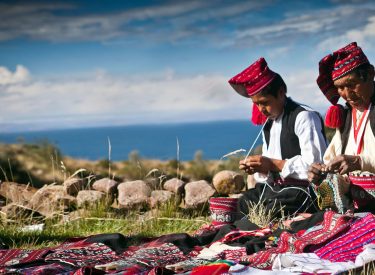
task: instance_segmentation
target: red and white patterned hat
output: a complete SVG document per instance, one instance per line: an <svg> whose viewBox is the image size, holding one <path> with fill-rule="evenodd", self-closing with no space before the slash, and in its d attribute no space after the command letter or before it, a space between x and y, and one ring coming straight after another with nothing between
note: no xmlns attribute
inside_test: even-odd
<svg viewBox="0 0 375 275"><path fill-rule="evenodd" d="M363 64L370 63L360 47L358 47L356 42L352 42L346 46L324 57L319 63L319 75L317 79L317 83L322 92L333 105L337 103L340 97L338 93L337 88L333 84L334 81L340 78L349 73L353 70L359 66Z"/></svg>
<svg viewBox="0 0 375 275"><path fill-rule="evenodd" d="M269 68L265 59L261 57L247 68L235 76L231 78L228 82L233 87L236 92L245 97L249 97L254 95L258 93L269 84L274 78L276 74L271 70Z"/></svg>
<svg viewBox="0 0 375 275"><path fill-rule="evenodd" d="M340 97L337 89L334 85L334 81L344 76L363 64L370 63L360 47L358 47L356 42L352 42L346 46L324 57L319 63L319 75L317 79L317 84L325 96L334 106L330 106L326 114L325 121L326 126L333 128L338 128L342 126L344 121L342 109L342 106L337 103Z"/></svg>

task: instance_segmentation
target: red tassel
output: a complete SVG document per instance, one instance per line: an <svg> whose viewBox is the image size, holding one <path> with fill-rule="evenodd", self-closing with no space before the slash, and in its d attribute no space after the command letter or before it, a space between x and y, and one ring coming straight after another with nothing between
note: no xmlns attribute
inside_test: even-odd
<svg viewBox="0 0 375 275"><path fill-rule="evenodd" d="M266 122L267 118L263 113L259 111L258 107L254 104L253 103L252 114L251 120L253 124L258 125L262 125Z"/></svg>
<svg viewBox="0 0 375 275"><path fill-rule="evenodd" d="M325 125L330 128L338 128L342 127L344 121L343 116L343 106L339 104L330 106L327 111L325 119Z"/></svg>

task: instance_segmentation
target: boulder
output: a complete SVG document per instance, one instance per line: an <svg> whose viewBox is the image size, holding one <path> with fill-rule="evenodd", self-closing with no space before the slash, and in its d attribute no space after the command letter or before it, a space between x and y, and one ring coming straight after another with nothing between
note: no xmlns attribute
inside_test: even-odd
<svg viewBox="0 0 375 275"><path fill-rule="evenodd" d="M213 184L217 192L221 195L223 195L236 194L241 192L245 185L244 179L242 175L233 171L228 170L224 170L219 172L213 177Z"/></svg>
<svg viewBox="0 0 375 275"><path fill-rule="evenodd" d="M204 180L199 180L201 181L196 181L187 183L185 186L185 207L194 209L203 206L204 204L208 204L208 202L209 198L213 196L216 192L216 191L211 184Z"/></svg>
<svg viewBox="0 0 375 275"><path fill-rule="evenodd" d="M82 190L89 189L88 182L86 178L70 178L65 181L64 181L63 185L65 193L72 196L76 196L80 190Z"/></svg>
<svg viewBox="0 0 375 275"><path fill-rule="evenodd" d="M11 203L1 208L2 213L6 219L12 220L20 222L31 222L34 220L39 220L43 219L43 215L40 213L30 208L20 205L13 203Z"/></svg>
<svg viewBox="0 0 375 275"><path fill-rule="evenodd" d="M38 189L28 185L15 183L16 182L2 182L0 185L0 195L5 198L6 198L7 201L13 202L20 205L27 205L31 198L37 191Z"/></svg>
<svg viewBox="0 0 375 275"><path fill-rule="evenodd" d="M78 207L92 206L96 206L100 204L100 203L104 203L106 198L106 194L102 192L94 190L82 190L80 191L79 191L76 198Z"/></svg>
<svg viewBox="0 0 375 275"><path fill-rule="evenodd" d="M152 190L160 190L162 187L162 179L153 177L147 177L144 181L146 182L151 189Z"/></svg>
<svg viewBox="0 0 375 275"><path fill-rule="evenodd" d="M37 191L31 199L28 205L32 209L37 211L48 217L52 216L56 212L63 212L68 211L75 208L76 204L76 198L65 193L65 187L60 185L46 185Z"/></svg>
<svg viewBox="0 0 375 275"><path fill-rule="evenodd" d="M178 195L181 195L184 191L185 182L177 178L173 178L168 180L164 183L164 184L163 188L168 191L172 192Z"/></svg>
<svg viewBox="0 0 375 275"><path fill-rule="evenodd" d="M154 208L161 205L161 204L165 204L171 201L173 198L174 193L164 190L154 190L153 192L152 190L151 196L149 200L150 206L152 208Z"/></svg>
<svg viewBox="0 0 375 275"><path fill-rule="evenodd" d="M135 180L137 181L132 181L120 183L117 188L118 188L118 200L119 208L124 208L129 209L142 207L146 205L151 195L151 189L145 181L139 180Z"/></svg>
<svg viewBox="0 0 375 275"><path fill-rule="evenodd" d="M104 178L94 182L92 186L92 189L102 192L111 196L113 196L117 189L118 184L120 184L116 181L108 178Z"/></svg>

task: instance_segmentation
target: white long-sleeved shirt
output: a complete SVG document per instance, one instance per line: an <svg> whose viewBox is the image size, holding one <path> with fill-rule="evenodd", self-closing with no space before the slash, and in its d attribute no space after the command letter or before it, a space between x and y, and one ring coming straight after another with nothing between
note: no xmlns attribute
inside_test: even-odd
<svg viewBox="0 0 375 275"><path fill-rule="evenodd" d="M286 160L283 168L279 175L283 178L290 177L297 179L307 180L307 172L310 165L315 162L321 162L323 158L323 155L327 147L326 141L322 134L322 129L321 120L318 114L304 106L303 107L308 110L299 112L296 118L294 131L299 140L299 145L301 149L301 154ZM268 149L265 140L264 133L262 133L263 140L262 153L263 156L275 159L282 159L281 153L280 138L282 126L282 118L284 114L282 114L274 121L270 130L270 135ZM266 182L271 183L273 180L270 174L266 175L255 172L254 177L257 182Z"/></svg>
<svg viewBox="0 0 375 275"><path fill-rule="evenodd" d="M370 122L368 118L365 126L363 138L363 149L359 155L361 159L361 170L370 172L375 174L375 137L371 128ZM342 144L341 135L339 129L337 129L335 134L330 143L324 155L324 162L326 164L336 156L341 154L342 148ZM347 145L345 149L344 154L349 155L357 155L356 150L357 150L355 141L354 140L354 131L353 127L351 127L348 140ZM356 110L357 113L361 111Z"/></svg>

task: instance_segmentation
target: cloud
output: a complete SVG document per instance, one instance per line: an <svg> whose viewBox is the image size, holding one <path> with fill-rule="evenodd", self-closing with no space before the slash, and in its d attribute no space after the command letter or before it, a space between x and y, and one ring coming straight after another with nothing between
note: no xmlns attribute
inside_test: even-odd
<svg viewBox="0 0 375 275"><path fill-rule="evenodd" d="M25 37L33 39L59 42L60 41L106 41L118 38L125 39L129 37L139 36L140 38L165 39L172 41L193 35L208 34L212 31L217 32L212 24L208 27L207 21L212 20L218 23L230 17L234 17L265 5L269 0L260 3L239 2L234 4L217 1L208 2L196 1L167 2L157 5L152 5L105 13L80 13L76 16L74 12L79 11L79 6L63 4L38 3L0 4L0 40L9 40L21 37Z"/></svg>
<svg viewBox="0 0 375 275"><path fill-rule="evenodd" d="M271 20L253 20L259 17L258 11L263 11L267 8L276 8L275 2L271 0L257 1L238 1L234 3L217 0L215 1L169 1L158 4L128 8L119 8L115 11L99 12L84 12L80 9L79 2L75 5L62 3L34 2L17 2L17 4L0 4L0 41L5 41L20 38L58 42L87 41L98 41L104 43L125 43L143 40L174 43L196 43L207 42L216 47L254 47L254 45L269 45L302 41L309 36L313 39L320 40L328 39L334 34L338 36L344 35L347 30L361 28L375 12L375 6L370 2L355 3L347 0L345 5L334 2L333 7L323 9L314 4L310 9L298 10L292 13L280 13Z"/></svg>
<svg viewBox="0 0 375 275"><path fill-rule="evenodd" d="M36 79L31 79L26 82L15 82L0 87L0 99L2 103L2 115L0 119L0 125L11 123L14 128L9 130L17 130L21 125L27 129L75 127L107 125L124 125L142 123L157 123L187 121L197 121L229 119L247 119L248 114L249 102L235 93L227 83L228 77L220 75L177 76L169 69L161 74L155 74L144 76L113 76L103 71L99 71L77 77L67 77Z"/></svg>
<svg viewBox="0 0 375 275"><path fill-rule="evenodd" d="M2 129L9 131L30 129L80 127L94 126L125 125L144 123L165 123L237 119L248 119L250 115L250 100L239 95L227 84L228 76L221 75L199 74L191 76L184 76L176 75L171 69L167 69L163 72L140 76L114 76L102 70L73 77L69 76L54 78L31 79L25 82L15 82L0 86L0 99L2 103L2 115L0 119L0 124L7 127ZM288 95L297 100L319 110L324 110L328 104L315 83L316 72L309 70L300 70L295 73L283 76L288 86Z"/></svg>
<svg viewBox="0 0 375 275"><path fill-rule="evenodd" d="M357 41L360 46L370 48L374 44L375 36L375 16L373 16L368 18L367 24L362 27L350 29L341 35L334 36L325 40L318 44L318 48L322 50L326 50L328 49L332 50L332 51L353 41Z"/></svg>
<svg viewBox="0 0 375 275"><path fill-rule="evenodd" d="M302 15L299 11L292 13L286 14L284 19L271 24L267 24L254 27L246 28L237 31L234 44L240 47L253 45L255 41L258 45L277 43L282 43L294 41L306 41L307 38L316 39L324 39L333 35L340 35L344 33L349 29L358 28L364 25L367 21L375 12L375 5L365 3L364 4L348 5L340 5L324 9L313 8L313 9L304 11Z"/></svg>
<svg viewBox="0 0 375 275"><path fill-rule="evenodd" d="M23 66L21 65L17 65L14 73L11 72L8 68L4 67L0 67L0 85L5 85L10 84L21 83L26 81L29 79L30 75L29 71Z"/></svg>

